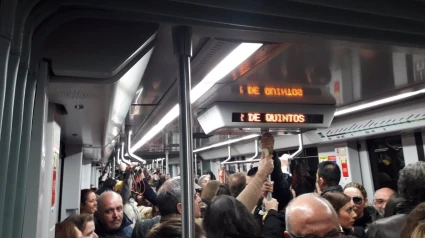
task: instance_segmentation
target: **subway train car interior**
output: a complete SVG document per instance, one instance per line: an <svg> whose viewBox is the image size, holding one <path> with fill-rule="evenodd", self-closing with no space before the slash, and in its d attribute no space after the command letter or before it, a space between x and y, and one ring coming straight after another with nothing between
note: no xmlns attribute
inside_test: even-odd
<svg viewBox="0 0 425 238"><path fill-rule="evenodd" d="M58 232L71 217L82 213L83 200L89 199L81 192L90 189L96 191L97 213L101 211L101 191L112 181L111 189L123 192L127 180L132 180L130 200L141 206L148 199L153 215L157 206L146 197L149 186L157 193L164 181L180 179L181 237L209 237L208 222L204 216L205 236L198 236L193 198L201 195L206 215L218 197L204 198L205 184L214 179L231 187L232 175L246 174L248 189L251 170L265 168L261 159L278 158L279 172L290 177L289 187L292 200L304 194L318 193L322 179L317 172L323 162L333 162L340 170L339 184L342 188L360 184L364 191L363 200L366 206L376 207L375 192L386 187L398 194L403 169L425 160L425 1L342 1L328 0L242 1L168 0L154 1L32 0L0 0L0 232L2 238L46 238L63 237ZM113 237L143 237L135 235L140 217L132 221L133 234ZM288 228L278 237L303 237ZM82 237L112 237L106 234L86 235L81 231ZM269 201L275 198L271 191L263 196ZM101 221L95 216L96 232ZM273 141L266 146L264 141L269 139ZM266 181L273 180L273 172Z"/></svg>

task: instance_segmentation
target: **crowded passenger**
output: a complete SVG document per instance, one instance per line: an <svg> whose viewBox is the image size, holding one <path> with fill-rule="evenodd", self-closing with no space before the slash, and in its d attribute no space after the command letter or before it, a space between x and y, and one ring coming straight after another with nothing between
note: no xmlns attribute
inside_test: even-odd
<svg viewBox="0 0 425 238"><path fill-rule="evenodd" d="M272 197L276 199L279 203L279 211L283 210L292 199L293 198L290 186L292 182L292 179L288 173L282 173L282 167L280 159L277 153L274 149L274 138L272 134L266 131L259 139L261 148L263 149L267 149L272 157L274 165L274 169L270 176L273 183L273 192Z"/></svg>
<svg viewBox="0 0 425 238"><path fill-rule="evenodd" d="M202 189L206 189L205 188L210 181L211 180L209 175L203 175L199 178L198 183L199 185Z"/></svg>
<svg viewBox="0 0 425 238"><path fill-rule="evenodd" d="M154 227L146 236L146 238L178 238L182 237L182 223L181 218L176 217L168 220ZM206 238L205 233L201 227L197 224L195 222L195 231L194 238Z"/></svg>
<svg viewBox="0 0 425 238"><path fill-rule="evenodd" d="M379 189L375 192L374 201L373 199L374 206L378 213L380 218L384 217L385 209L387 203L390 198L394 193L395 195L395 191L390 188L385 188L387 187Z"/></svg>
<svg viewBox="0 0 425 238"><path fill-rule="evenodd" d="M346 185L344 189L344 194L350 197L354 205L354 210L357 214L357 218L355 224L356 227L362 227L365 229L373 222L378 219L379 215L376 210L372 207L368 205L367 193L364 187L360 184L355 182L351 182Z"/></svg>
<svg viewBox="0 0 425 238"><path fill-rule="evenodd" d="M229 187L231 194L233 197L237 197L242 191L245 187L247 182L246 181L246 174L242 172L238 172L233 174L232 174L229 179Z"/></svg>
<svg viewBox="0 0 425 238"><path fill-rule="evenodd" d="M407 216L416 206L422 202L425 202L425 162L420 161L413 164L408 165L400 171L398 182L398 193L406 200L396 206L396 214L390 217L380 219L373 223L371 225L367 233L366 237L371 238L399 238L400 236L401 229L405 224Z"/></svg>
<svg viewBox="0 0 425 238"><path fill-rule="evenodd" d="M404 203L405 201L405 199L398 194L396 193L391 196L387 202L387 203L384 210L384 216L382 217L389 217L395 215L396 215L398 209L397 208L398 205Z"/></svg>
<svg viewBox="0 0 425 238"><path fill-rule="evenodd" d="M351 235L358 238L363 238L365 235L364 229L360 227L354 227L357 215L353 208L353 204L350 197L342 193L338 192L328 192L323 195L323 197L330 202L336 212L338 216L340 225L344 231L344 235Z"/></svg>
<svg viewBox="0 0 425 238"><path fill-rule="evenodd" d="M163 223L170 219L181 216L182 212L182 208L181 199L182 195L180 179L170 179L165 182L161 187L157 193L157 206L161 215L151 219L141 220L136 223L132 237L135 238L141 238L145 237L147 233L151 230L154 225L159 223ZM201 215L200 207L201 205L201 199L197 193L194 193L194 199L193 203L194 211L194 217L198 219Z"/></svg>
<svg viewBox="0 0 425 238"><path fill-rule="evenodd" d="M231 238L237 238L241 237L248 238L257 238L261 237L268 238L276 238L281 237L281 232L280 221L277 215L278 203L276 199L269 201L265 199L264 203L266 208L266 213L264 217L264 227L263 232L254 217L246 207L242 203L232 196L223 195L215 197L207 208L203 222L203 226L207 234L207 238L220 238L224 237Z"/></svg>
<svg viewBox="0 0 425 238"><path fill-rule="evenodd" d="M182 212L181 206L181 190L180 179L172 179L165 182L158 192L157 195L157 206L161 215L160 217L155 217L152 219L138 221L134 229L132 238L143 238L152 228L156 223L162 223L171 218L176 217L180 217ZM266 180L268 175L273 171L273 161L270 156L263 155L261 160L259 163L259 167L258 171L251 181L237 198L249 211L254 209L257 200L252 198L259 195L258 194L264 181ZM200 208L201 198L194 191L194 214L195 218L200 217ZM196 222L201 222L198 218Z"/></svg>
<svg viewBox="0 0 425 238"><path fill-rule="evenodd" d="M216 194L214 195L216 196L225 195L232 196L229 186L226 184L221 184L217 190Z"/></svg>
<svg viewBox="0 0 425 238"><path fill-rule="evenodd" d="M64 222L57 223L55 226L55 237L58 238L83 238L81 231L71 222L64 221Z"/></svg>
<svg viewBox="0 0 425 238"><path fill-rule="evenodd" d="M212 199L215 195L218 189L221 184L219 181L215 180L210 182L209 182L202 191L201 196L202 200L206 203L208 204Z"/></svg>
<svg viewBox="0 0 425 238"><path fill-rule="evenodd" d="M87 214L94 215L97 209L97 197L95 193L90 189L83 189L82 191L81 189L80 200L80 214Z"/></svg>
<svg viewBox="0 0 425 238"><path fill-rule="evenodd" d="M285 216L286 224L285 238L302 237L322 237L341 238L343 237L343 233L340 228L338 216L330 203L325 199L320 197L315 194L310 193L299 196L290 202L287 207Z"/></svg>
<svg viewBox="0 0 425 238"><path fill-rule="evenodd" d="M422 224L425 223L425 202L424 202L415 207L415 209L407 216L405 225L401 231L401 233L400 237L403 238L411 238L416 228Z"/></svg>
<svg viewBox="0 0 425 238"><path fill-rule="evenodd" d="M80 215L73 215L67 218L65 221L73 223L81 232L83 238L98 238L97 234L95 232L95 225L93 216L88 214L82 214Z"/></svg>
<svg viewBox="0 0 425 238"><path fill-rule="evenodd" d="M101 194L98 201L98 209L95 214L95 231L97 235L101 238L105 237L116 236L124 238L130 238L132 234L133 228L131 227L132 221L124 214L123 210L124 206L122 198L118 193L112 191L108 191Z"/></svg>
<svg viewBox="0 0 425 238"><path fill-rule="evenodd" d="M415 229L413 232L411 237L408 238L421 238L425 237L425 222L421 222Z"/></svg>
<svg viewBox="0 0 425 238"><path fill-rule="evenodd" d="M328 192L336 191L339 192L343 192L343 188L339 185L341 177L341 171L338 165L335 163L331 161L322 161L318 166L318 168L316 176L316 187L317 193L321 194L322 195Z"/></svg>

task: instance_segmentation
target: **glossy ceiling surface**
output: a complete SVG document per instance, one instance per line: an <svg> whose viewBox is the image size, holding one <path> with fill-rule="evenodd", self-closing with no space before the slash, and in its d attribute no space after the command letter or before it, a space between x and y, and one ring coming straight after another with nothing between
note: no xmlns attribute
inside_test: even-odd
<svg viewBox="0 0 425 238"><path fill-rule="evenodd" d="M180 24L193 26L192 87L196 85L224 58L242 42L262 43L262 47L217 83L193 105L195 141L195 148L216 141L223 137L204 135L195 118L225 87L251 84L289 86L308 86L324 88L333 96L339 107L376 97L404 87L420 84L425 80L425 20L423 13L424 5L420 2L399 3L383 8L378 3L344 4L338 1L288 1L270 4L265 4L258 1L246 1L242 4L224 1L205 2L197 1L142 2L138 1L105 1L101 3L92 1L62 2L55 15L67 10L77 11L91 9L92 15L66 21L52 30L44 42L42 57L50 62L52 82L49 89L51 101L64 106L67 113L61 116L64 142L70 144L79 144L85 146L85 156L94 160L108 159L118 136L124 125L131 125L133 133L132 144L136 143L160 120L166 115L177 102L177 61L174 55L171 32L172 26ZM149 142L135 152L141 156L159 156L166 150L178 150L178 120L174 120ZM402 10L401 5L411 8L409 12ZM78 105L85 105L81 110Z"/></svg>

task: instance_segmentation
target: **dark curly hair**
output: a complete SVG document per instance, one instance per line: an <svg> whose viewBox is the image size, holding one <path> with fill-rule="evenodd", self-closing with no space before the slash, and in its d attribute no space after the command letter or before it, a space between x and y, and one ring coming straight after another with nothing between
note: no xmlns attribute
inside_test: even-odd
<svg viewBox="0 0 425 238"><path fill-rule="evenodd" d="M398 183L398 187L400 195L410 202L414 204L418 204L421 202L425 201L425 162L421 161L408 165L400 171Z"/></svg>

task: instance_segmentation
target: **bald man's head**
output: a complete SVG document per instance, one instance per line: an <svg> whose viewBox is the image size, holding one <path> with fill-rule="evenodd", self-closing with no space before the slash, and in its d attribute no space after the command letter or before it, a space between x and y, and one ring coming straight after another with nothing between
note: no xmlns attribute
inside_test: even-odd
<svg viewBox="0 0 425 238"><path fill-rule="evenodd" d="M291 234L298 236L314 235L322 237L328 234L336 233L337 234L341 232L338 217L334 209L328 201L314 194L305 194L296 198L290 203L286 209L286 220L287 230L285 233L285 237L289 238Z"/></svg>
<svg viewBox="0 0 425 238"><path fill-rule="evenodd" d="M122 224L123 218L123 204L122 197L117 193L112 191L108 191L101 194L98 201L98 209L95 214L96 218L101 222L104 228L110 231L118 230Z"/></svg>
<svg viewBox="0 0 425 238"><path fill-rule="evenodd" d="M384 213L387 202L391 196L395 193L395 191L389 188L381 188L375 192L374 201L373 199L375 209L376 209L381 216L384 216Z"/></svg>

